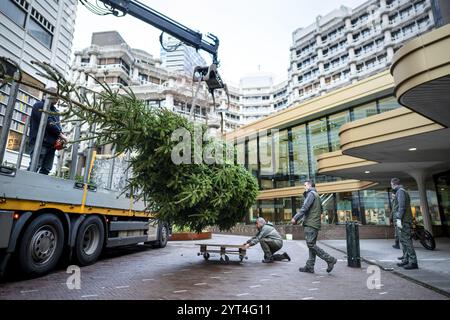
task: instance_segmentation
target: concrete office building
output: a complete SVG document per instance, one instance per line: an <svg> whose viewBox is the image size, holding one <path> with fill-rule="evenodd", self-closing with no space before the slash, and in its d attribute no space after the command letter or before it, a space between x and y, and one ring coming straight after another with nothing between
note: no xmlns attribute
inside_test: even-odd
<svg viewBox="0 0 450 320"><path fill-rule="evenodd" d="M378 73L389 68L394 54L401 46L405 42L434 28L435 22L433 11L432 0L370 0L353 9L343 6L323 16L318 16L313 24L293 31L293 43L291 49L291 59L289 71L289 104L292 105L323 94Z"/></svg>
<svg viewBox="0 0 450 320"><path fill-rule="evenodd" d="M203 57L192 47L186 45L182 43L178 40L174 38L169 36L168 41L164 43L165 47L175 49L172 51L167 51L162 48L160 54L162 62L162 66L168 70L177 73L187 76L192 77L195 67L200 66L207 66L207 64Z"/></svg>

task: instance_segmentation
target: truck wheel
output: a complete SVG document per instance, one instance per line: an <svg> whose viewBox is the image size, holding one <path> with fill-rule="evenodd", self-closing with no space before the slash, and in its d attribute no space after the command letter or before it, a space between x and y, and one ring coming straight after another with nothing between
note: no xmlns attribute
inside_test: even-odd
<svg viewBox="0 0 450 320"><path fill-rule="evenodd" d="M164 223L164 224L161 225L159 231L159 235L158 240L154 246L154 247L159 248L164 248L167 244L169 236L169 230L168 225Z"/></svg>
<svg viewBox="0 0 450 320"><path fill-rule="evenodd" d="M78 230L75 245L75 257L78 263L83 266L89 265L95 263L102 251L104 242L104 228L103 224L101 220L98 216L89 216L83 221Z"/></svg>
<svg viewBox="0 0 450 320"><path fill-rule="evenodd" d="M41 275L49 272L56 266L62 254L64 243L64 230L61 222L54 214L42 214L32 221L25 230L19 246L19 260L20 268L25 274L32 275Z"/></svg>

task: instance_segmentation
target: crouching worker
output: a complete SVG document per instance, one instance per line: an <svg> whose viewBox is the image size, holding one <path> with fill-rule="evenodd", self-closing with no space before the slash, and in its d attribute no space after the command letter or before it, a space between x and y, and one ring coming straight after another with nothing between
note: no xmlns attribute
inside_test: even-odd
<svg viewBox="0 0 450 320"><path fill-rule="evenodd" d="M261 261L264 263L271 263L274 261L282 261L284 258L290 261L290 257L287 253L279 254L274 254L283 247L283 240L279 233L276 230L271 223L265 221L265 218L259 217L256 221L256 225L258 232L254 237L250 239L244 244L247 250L251 246L253 246L260 242L261 247L264 252L264 259Z"/></svg>

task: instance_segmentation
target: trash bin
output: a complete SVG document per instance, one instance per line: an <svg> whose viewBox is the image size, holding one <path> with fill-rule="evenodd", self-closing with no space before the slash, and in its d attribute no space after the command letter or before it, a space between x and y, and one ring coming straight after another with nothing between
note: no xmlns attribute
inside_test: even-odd
<svg viewBox="0 0 450 320"><path fill-rule="evenodd" d="M361 266L360 252L359 239L359 230L357 222L347 222L346 225L347 252L348 266L354 268L360 268Z"/></svg>

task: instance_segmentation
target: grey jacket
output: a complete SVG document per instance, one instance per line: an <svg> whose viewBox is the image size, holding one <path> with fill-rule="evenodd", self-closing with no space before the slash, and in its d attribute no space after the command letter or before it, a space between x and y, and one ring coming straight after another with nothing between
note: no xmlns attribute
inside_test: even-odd
<svg viewBox="0 0 450 320"><path fill-rule="evenodd" d="M267 238L275 240L283 241L282 237L280 235L270 222L267 222L258 232L253 238L249 239L246 243L250 244L251 246L255 245L260 242L262 238Z"/></svg>
<svg viewBox="0 0 450 320"><path fill-rule="evenodd" d="M303 217L305 217L303 222L303 226L311 227L319 230L321 227L321 219L322 207L320 198L315 188L310 188L305 194L305 199L299 213L296 214L293 218L296 222Z"/></svg>
<svg viewBox="0 0 450 320"><path fill-rule="evenodd" d="M410 197L408 193L402 185L400 185L393 189L393 191L395 194L395 201L393 201L394 218L397 219L401 219L403 223L404 222L411 223L412 221L412 214L411 210Z"/></svg>

